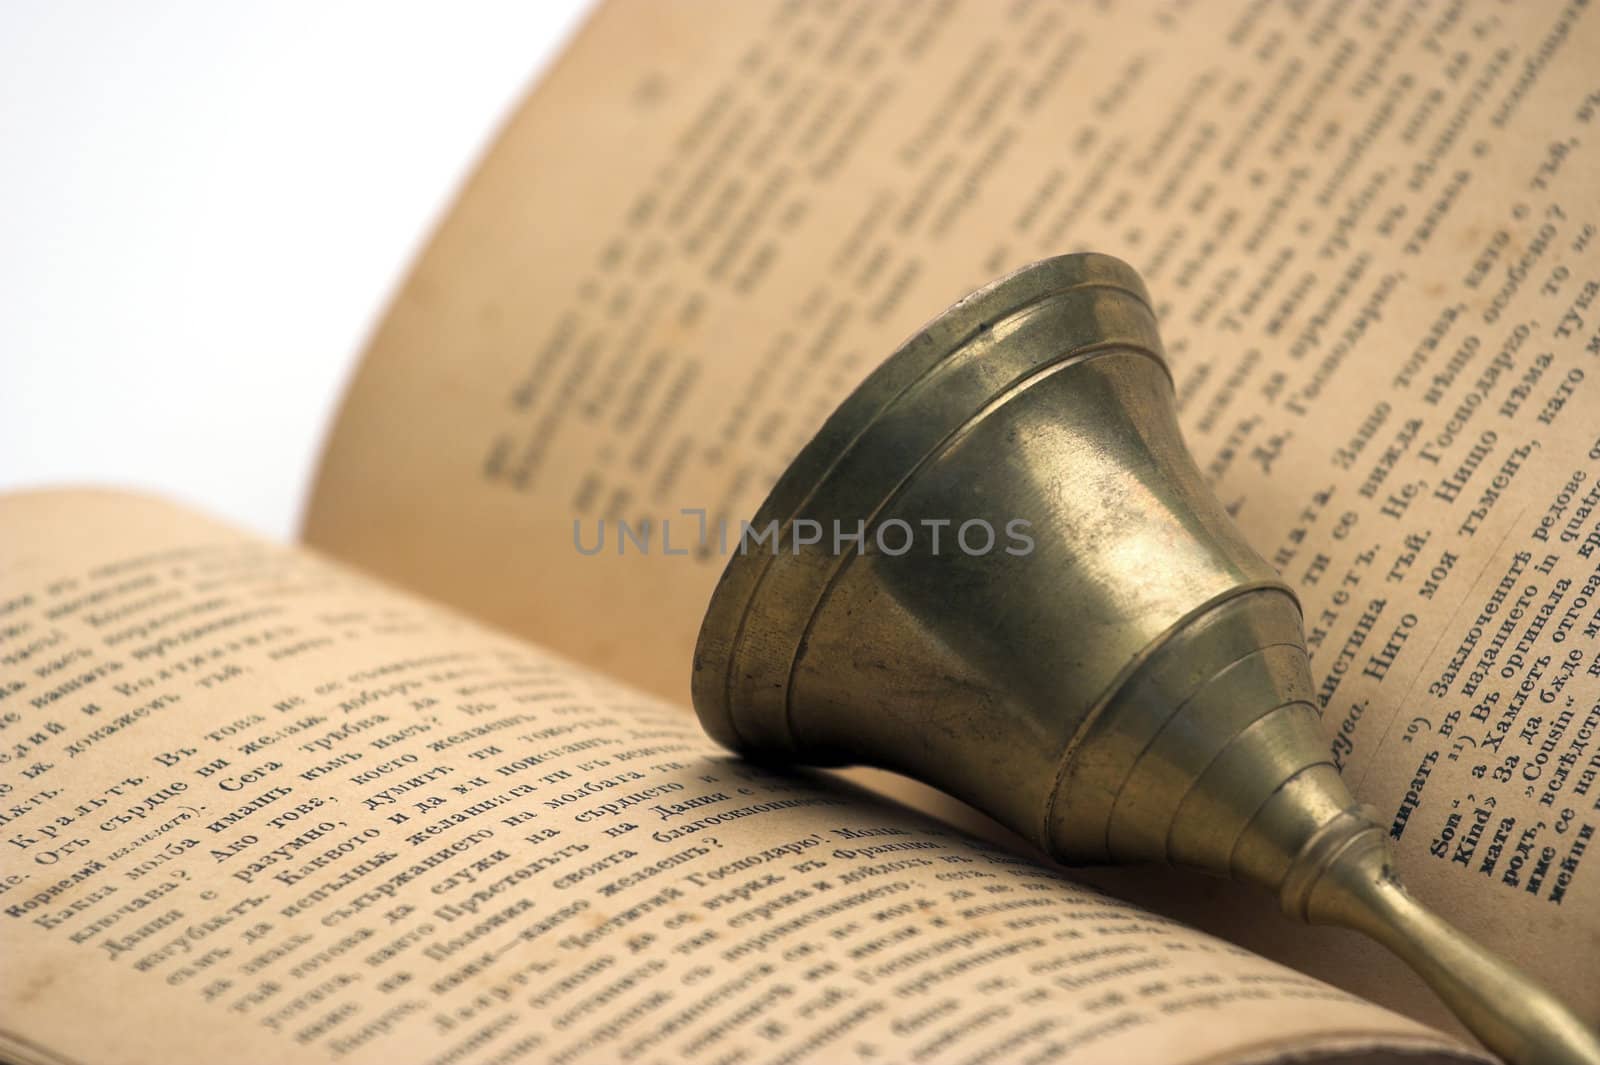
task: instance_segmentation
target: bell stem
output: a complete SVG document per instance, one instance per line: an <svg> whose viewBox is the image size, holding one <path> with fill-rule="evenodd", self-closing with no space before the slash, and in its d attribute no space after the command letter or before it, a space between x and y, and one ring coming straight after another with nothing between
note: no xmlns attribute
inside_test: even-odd
<svg viewBox="0 0 1600 1065"><path fill-rule="evenodd" d="M1390 949L1422 977L1469 1030L1492 1052L1513 1065L1600 1065L1600 1037L1559 1000L1514 967L1502 961L1434 914L1405 890L1395 874L1380 830L1358 835L1328 861L1306 898L1306 917L1315 923L1339 924L1366 933Z"/></svg>

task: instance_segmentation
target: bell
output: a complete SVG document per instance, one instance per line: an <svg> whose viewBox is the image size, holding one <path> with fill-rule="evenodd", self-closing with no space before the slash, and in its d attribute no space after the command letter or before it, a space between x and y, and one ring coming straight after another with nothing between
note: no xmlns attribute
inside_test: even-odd
<svg viewBox="0 0 1600 1065"><path fill-rule="evenodd" d="M1265 885L1293 918L1354 928L1381 941L1415 968L1484 1044L1514 1064L1600 1064L1600 1040L1558 1000L1424 909L1397 881L1384 830L1350 795L1332 761L1317 713L1296 595L1246 541L1203 480L1179 433L1172 386L1147 293L1135 271L1115 258L1086 253L1043 260L973 293L927 325L848 397L786 471L743 534L709 604L693 662L692 695L702 725L725 746L768 762L876 766L909 775L969 802L1065 863L1171 863Z"/></svg>

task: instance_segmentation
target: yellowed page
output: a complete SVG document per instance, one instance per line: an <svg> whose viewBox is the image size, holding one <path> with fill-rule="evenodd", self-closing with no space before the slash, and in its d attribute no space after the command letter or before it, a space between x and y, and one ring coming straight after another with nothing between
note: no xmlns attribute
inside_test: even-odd
<svg viewBox="0 0 1600 1065"><path fill-rule="evenodd" d="M0 1058L97 1062L493 1062L999 1060L1219 1062L1362 1047L1423 1050L1447 1045L1418 1025L1164 919L1074 886L1055 874L821 778L775 775L720 756L679 711L301 551L275 547L142 497L45 493L0 500L0 723L5 739L0 784Z"/></svg>
<svg viewBox="0 0 1600 1065"><path fill-rule="evenodd" d="M1404 871L1421 896L1556 987L1600 1024L1600 878L1594 833L1600 822L1600 425L1592 379L1600 369L1600 167L1595 163L1597 16L1580 3L1253 3L1056 5L1043 3L703 4L616 1L602 9L511 125L393 306L337 425L306 528L311 542L683 703L693 634L722 559L664 551L660 526L692 545L701 509L712 522L748 517L777 472L845 391L916 326L972 286L1042 255L1090 247L1135 263L1159 302L1186 431L1208 476L1258 546L1302 592L1332 752L1361 796L1390 820ZM1343 937L1289 934L1253 899L1239 917L1194 903L1192 886L1167 889L1173 904L1319 972L1417 1012L1431 1002L1399 967ZM656 523L652 550L581 552L614 520Z"/></svg>

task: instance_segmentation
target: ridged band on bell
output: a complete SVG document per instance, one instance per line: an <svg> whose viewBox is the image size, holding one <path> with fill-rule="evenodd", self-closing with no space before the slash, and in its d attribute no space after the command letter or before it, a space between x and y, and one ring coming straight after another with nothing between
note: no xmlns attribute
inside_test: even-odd
<svg viewBox="0 0 1600 1065"><path fill-rule="evenodd" d="M1360 928L1408 960L1488 1045L1515 1063L1600 1065L1600 1042L1561 1002L1430 915L1398 885L1383 829L1353 800L1335 767L1314 706L1300 610L1292 592L1245 541L1185 449L1150 300L1133 270L1108 256L1076 255L1042 261L973 294L928 324L848 397L782 477L750 525L781 528L777 541L735 553L713 595L696 650L691 690L703 726L725 745L767 761L873 765L903 772L966 800L1067 862L1171 862L1251 881L1271 889L1298 919ZM1032 549L969 552L950 543L957 525L977 520L996 530L1025 521ZM931 535L891 550L873 534L891 525L945 533L942 552ZM815 534L818 526L862 537L857 541Z"/></svg>

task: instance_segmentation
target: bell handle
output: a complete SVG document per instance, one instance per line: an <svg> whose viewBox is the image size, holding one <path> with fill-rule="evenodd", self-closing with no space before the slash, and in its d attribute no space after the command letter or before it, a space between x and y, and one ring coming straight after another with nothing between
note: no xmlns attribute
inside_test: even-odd
<svg viewBox="0 0 1600 1065"><path fill-rule="evenodd" d="M1348 926L1376 938L1415 970L1482 1044L1511 1065L1600 1065L1600 1037L1562 1002L1516 968L1489 952L1424 906L1404 888L1396 876L1382 837L1374 832L1331 861L1308 899L1308 916L1315 922Z"/></svg>

